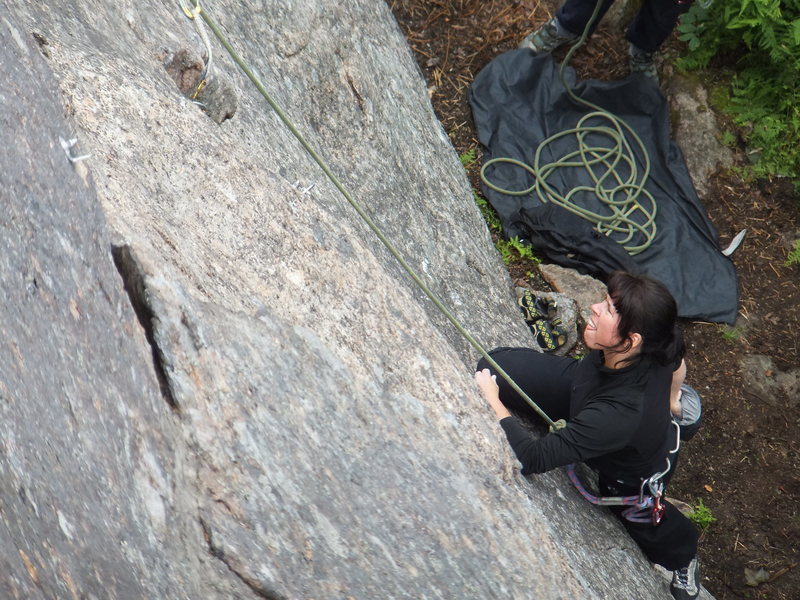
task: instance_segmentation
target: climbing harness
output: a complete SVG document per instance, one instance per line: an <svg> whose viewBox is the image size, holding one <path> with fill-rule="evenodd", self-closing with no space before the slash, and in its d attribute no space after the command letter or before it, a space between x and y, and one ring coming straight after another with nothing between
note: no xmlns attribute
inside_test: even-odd
<svg viewBox="0 0 800 600"><path fill-rule="evenodd" d="M592 110L581 118L575 127L545 138L536 149L531 163L505 157L492 158L482 166L480 173L483 183L492 190L511 196L521 196L535 193L542 203L553 203L594 224L596 230L621 244L632 257L646 250L654 240L657 232L655 220L657 209L655 199L644 187L650 173L650 160L642 140L626 122L599 106L578 96L566 82L565 70L575 52L583 45L602 5L599 0L582 34L569 50L559 69L559 78L569 97L575 102ZM534 181L530 187L520 190L503 189L490 181L486 169L499 164L510 164L523 169L532 175ZM563 195L549 181L555 172L569 168L584 168L594 184L577 186ZM570 136L575 138L577 149L552 162L542 163L542 152L552 143ZM580 200L588 195L595 195L607 210L605 214L587 209ZM637 162L637 154L644 166L640 173ZM621 174L621 167L625 167L626 177ZM602 119L608 124L596 124ZM608 145L601 144L600 139L604 140Z"/></svg>
<svg viewBox="0 0 800 600"><path fill-rule="evenodd" d="M566 465L566 472L570 480L582 496L590 503L601 506L628 506L621 513L626 520L636 523L651 523L656 527L661 521L665 511L663 500L664 485L663 478L671 469L671 463L669 455L666 459L666 467L664 471L656 473L641 481L639 494L626 496L596 496L590 493L580 480L577 474L575 464ZM676 429L676 447L668 452L671 456L677 453L680 447L680 426L674 419L672 423Z"/></svg>
<svg viewBox="0 0 800 600"><path fill-rule="evenodd" d="M507 381L514 391L519 394L544 421L550 426L551 430L559 429L565 426L565 422L561 420L554 422L513 380L461 324L422 280L405 260L330 169L327 164L311 146L280 107L273 99L260 80L234 49L206 10L200 7L200 0L179 0L181 7L188 18L195 20L200 16L225 48L233 60L247 76L282 121L339 191L400 264L407 273L457 330L481 355L498 374Z"/></svg>

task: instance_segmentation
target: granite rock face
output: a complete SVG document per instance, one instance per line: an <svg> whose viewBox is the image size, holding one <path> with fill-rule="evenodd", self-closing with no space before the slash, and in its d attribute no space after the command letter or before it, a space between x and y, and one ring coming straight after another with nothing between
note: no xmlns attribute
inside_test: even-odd
<svg viewBox="0 0 800 600"><path fill-rule="evenodd" d="M666 586L614 521L582 500L560 471L525 480L471 378L477 354L419 290L215 43L214 73L232 108L213 119L180 91L167 67L181 51L202 57L203 43L176 3L76 1L53 5L6 2L0 18L0 92L3 268L0 367L1 596L11 598L318 598L669 598ZM214 17L291 118L427 284L485 347L528 343L511 285L471 196L462 168L434 114L409 51L384 2L370 0L342 3L291 0L248 10L245 3L214 2Z"/></svg>
<svg viewBox="0 0 800 600"><path fill-rule="evenodd" d="M186 576L211 560L186 544L183 536L202 540L202 532L194 517L196 501L189 489L195 479L185 464L186 446L181 440L181 427L160 394L146 342L110 257L108 229L90 176L82 163L70 163L59 139L72 136L53 74L39 55L34 38L17 23L4 18L0 23L0 75L4 84L0 102L0 129L6 150L0 155L2 190L2 288L4 301L0 321L3 341L0 353L0 540L0 598L140 598L175 597L176 586L185 587L188 597L201 593Z"/></svg>

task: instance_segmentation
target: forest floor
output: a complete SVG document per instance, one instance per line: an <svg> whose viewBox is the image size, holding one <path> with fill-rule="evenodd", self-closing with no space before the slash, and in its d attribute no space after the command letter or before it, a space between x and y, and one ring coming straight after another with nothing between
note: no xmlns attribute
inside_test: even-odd
<svg viewBox="0 0 800 600"><path fill-rule="evenodd" d="M797 398L774 398L770 404L747 393L740 359L755 354L770 356L779 372L800 367L800 265L785 265L792 240L800 238L800 201L791 185L783 179L745 181L731 172L715 174L709 195L703 199L709 217L719 231L732 232L749 229L745 241L732 257L740 280L740 318L735 327L688 321L682 323L688 346L689 382L700 391L704 401L703 428L682 450L681 464L667 494L696 507L701 500L715 520L703 530L699 549L704 586L719 600L742 598L765 600L795 600L800 598L800 476L800 405ZM435 111L459 155L472 151L481 157L466 93L477 72L497 55L514 48L526 33L552 16L551 7L534 0L387 0L408 40L427 83ZM628 74L627 43L621 33L602 26L571 62L581 79L618 80ZM662 84L674 71L671 63L683 48L675 36L663 47ZM527 278L532 265L513 260L508 267L513 280ZM466 169L475 189L479 191L477 161ZM548 289L542 280L525 282L534 289ZM740 147L737 160L744 165L744 152ZM555 58L560 61L565 51L557 51ZM758 584L760 575L769 579Z"/></svg>

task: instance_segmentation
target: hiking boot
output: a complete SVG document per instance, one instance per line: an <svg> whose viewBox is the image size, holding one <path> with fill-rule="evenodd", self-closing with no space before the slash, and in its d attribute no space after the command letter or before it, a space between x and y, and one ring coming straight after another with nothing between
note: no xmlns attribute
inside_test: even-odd
<svg viewBox="0 0 800 600"><path fill-rule="evenodd" d="M548 53L563 45L577 38L578 36L567 31L561 26L556 17L554 17L538 29L526 36L519 45L519 48L527 48L539 53Z"/></svg>
<svg viewBox="0 0 800 600"><path fill-rule="evenodd" d="M674 571L670 590L673 597L677 600L692 600L698 596L700 585L699 581L700 577L698 561L697 558L693 558L688 566Z"/></svg>
<svg viewBox="0 0 800 600"><path fill-rule="evenodd" d="M635 73L639 72L643 74L647 77L658 83L658 75L654 61L655 56L655 52L647 52L630 43L629 54L629 63L631 72Z"/></svg>

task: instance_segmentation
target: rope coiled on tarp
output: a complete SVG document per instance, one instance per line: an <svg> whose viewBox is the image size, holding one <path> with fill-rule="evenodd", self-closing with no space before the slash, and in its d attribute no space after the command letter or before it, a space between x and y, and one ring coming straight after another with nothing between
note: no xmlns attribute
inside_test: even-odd
<svg viewBox="0 0 800 600"><path fill-rule="evenodd" d="M657 210L656 200L645 188L650 172L650 158L641 139L625 121L599 106L576 95L566 81L565 70L575 52L583 45L603 3L599 0L582 34L568 52L559 68L559 78L569 97L576 103L592 110L581 118L575 127L555 134L543 140L536 149L530 164L513 158L501 157L491 159L482 166L480 173L481 180L490 189L502 194L513 196L535 194L541 203L553 203L592 223L597 231L620 243L631 256L641 253L651 245L657 233L655 221ZM525 189L515 190L505 189L491 182L486 169L500 164L509 164L524 169L533 177L533 184ZM582 169L590 175L593 185L577 185L565 193L557 189L550 181L554 174L564 169ZM550 162L543 163L542 156L547 146L570 135L575 138L576 149ZM580 196L594 195L605 209L604 213L587 209ZM637 154L643 164L640 172L637 162ZM627 175L621 174L624 166ZM608 124L595 124L604 121Z"/></svg>

